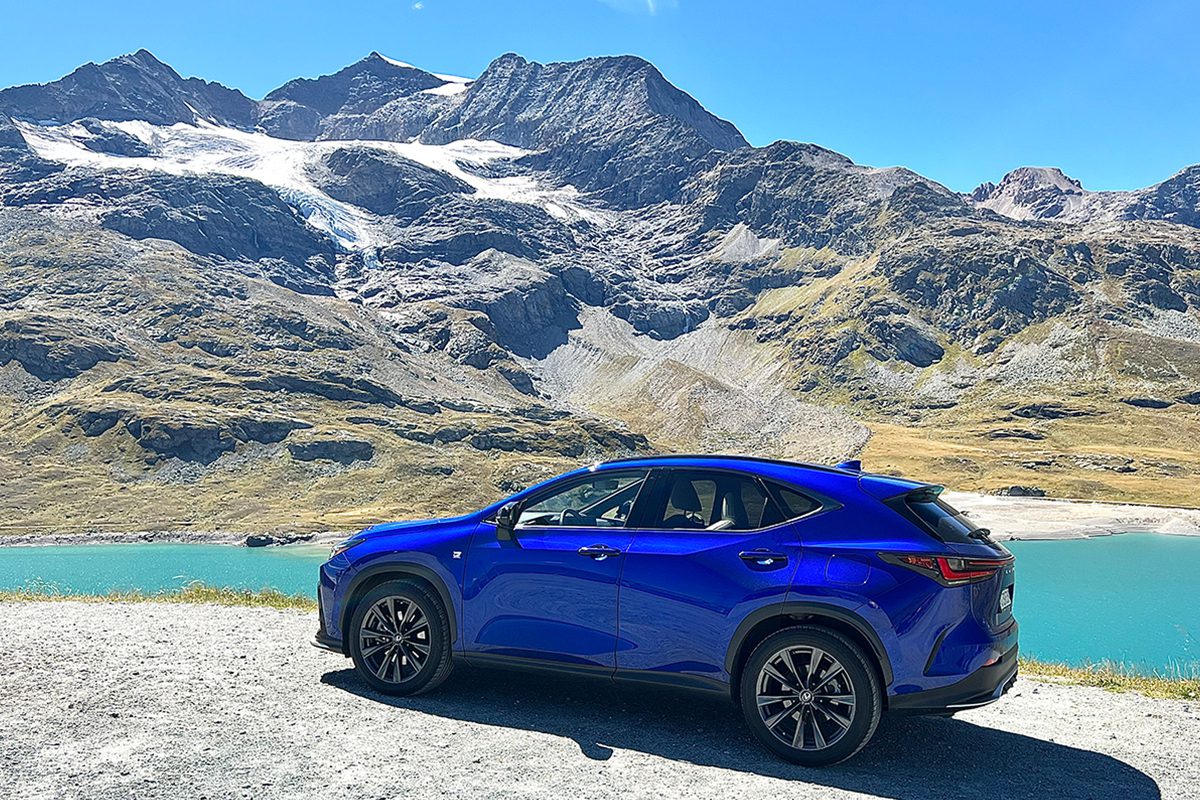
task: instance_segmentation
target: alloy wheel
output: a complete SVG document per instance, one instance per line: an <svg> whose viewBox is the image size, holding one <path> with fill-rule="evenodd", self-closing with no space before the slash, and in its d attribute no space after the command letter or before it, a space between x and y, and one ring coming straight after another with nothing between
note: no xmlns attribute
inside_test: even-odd
<svg viewBox="0 0 1200 800"><path fill-rule="evenodd" d="M780 741L796 750L813 751L823 750L839 742L851 727L856 711L854 686L849 674L838 659L818 647L800 645L783 648L770 657L759 672L756 684L756 698L759 715L767 729Z"/></svg>
<svg viewBox="0 0 1200 800"><path fill-rule="evenodd" d="M418 605L412 599L402 596L390 596L377 600L364 617L358 634L360 654L365 665L380 681L397 684L416 676L429 660L431 654L429 621Z"/></svg>

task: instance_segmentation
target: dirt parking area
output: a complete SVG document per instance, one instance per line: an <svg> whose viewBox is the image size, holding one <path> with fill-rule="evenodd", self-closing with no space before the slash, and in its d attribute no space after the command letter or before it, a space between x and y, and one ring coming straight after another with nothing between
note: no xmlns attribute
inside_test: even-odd
<svg viewBox="0 0 1200 800"><path fill-rule="evenodd" d="M412 699L388 699L368 691L341 657L308 646L316 622L313 614L260 608L148 603L19 602L0 604L0 798L392 798L826 798L875 797L920 800L939 798L1200 798L1200 704L1022 680L1001 703L952 718L885 718L874 741L848 765L808 771L776 760L751 741L732 704L682 693L613 687L603 682L459 668L437 693Z"/></svg>

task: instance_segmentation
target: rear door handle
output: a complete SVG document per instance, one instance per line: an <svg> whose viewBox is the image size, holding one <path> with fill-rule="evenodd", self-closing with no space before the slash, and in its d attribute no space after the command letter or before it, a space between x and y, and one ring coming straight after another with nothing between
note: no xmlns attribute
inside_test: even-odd
<svg viewBox="0 0 1200 800"><path fill-rule="evenodd" d="M739 557L749 565L756 568L765 569L771 569L783 567L787 564L788 559L786 555L781 553L771 551L764 549L755 549L757 550L743 551L739 553Z"/></svg>
<svg viewBox="0 0 1200 800"><path fill-rule="evenodd" d="M611 556L618 556L622 553L619 549L603 544L585 546L578 549L578 554L589 557L597 561L602 561Z"/></svg>

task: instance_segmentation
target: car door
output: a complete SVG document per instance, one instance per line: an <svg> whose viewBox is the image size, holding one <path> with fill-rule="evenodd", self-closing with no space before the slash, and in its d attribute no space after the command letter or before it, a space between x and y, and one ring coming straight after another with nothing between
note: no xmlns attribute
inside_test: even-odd
<svg viewBox="0 0 1200 800"><path fill-rule="evenodd" d="M736 470L672 469L656 473L653 490L638 508L634 537L621 578L618 675L669 681L726 681L725 654L737 624L755 608L785 600L801 550L788 514L756 476Z"/></svg>
<svg viewBox="0 0 1200 800"><path fill-rule="evenodd" d="M633 535L625 523L649 472L645 469L606 470L557 482L521 503L512 541L497 539L495 520L485 520L476 531L466 561L464 583L464 649L469 661L529 659L569 664L611 671L615 664L618 580Z"/></svg>

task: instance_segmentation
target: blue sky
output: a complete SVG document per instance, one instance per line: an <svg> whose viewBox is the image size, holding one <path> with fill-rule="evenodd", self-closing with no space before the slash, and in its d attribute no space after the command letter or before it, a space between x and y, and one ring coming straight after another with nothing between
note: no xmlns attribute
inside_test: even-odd
<svg viewBox="0 0 1200 800"><path fill-rule="evenodd" d="M511 50L539 62L630 52L650 59L673 81L715 113L734 122L754 145L785 138L816 142L868 165L905 165L961 191L1022 165L1059 166L1092 189L1136 188L1156 182L1200 159L1200 4L1192 2L1048 2L961 0L954 2L831 2L654 0L437 0L313 2L267 0L97 3L87 2L15 3L5 11L6 42L0 60L0 85L50 81L83 63L146 47L181 72L223 82L258 97L289 78L329 73L375 50L433 71L475 76L497 55Z"/></svg>

